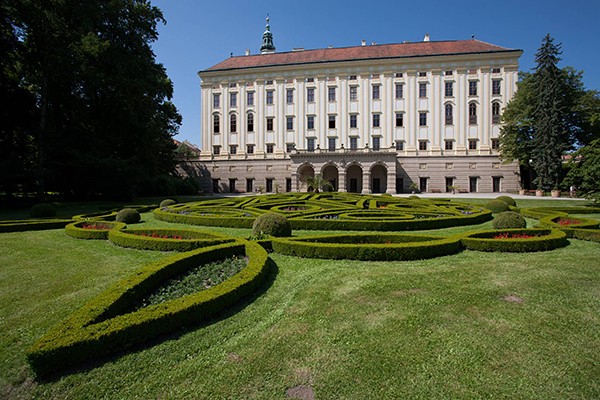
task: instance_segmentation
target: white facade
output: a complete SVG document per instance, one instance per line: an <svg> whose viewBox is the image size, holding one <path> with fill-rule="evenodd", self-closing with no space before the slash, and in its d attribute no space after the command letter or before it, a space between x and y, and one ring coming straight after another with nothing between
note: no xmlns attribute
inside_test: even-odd
<svg viewBox="0 0 600 400"><path fill-rule="evenodd" d="M515 164L502 165L497 156L500 114L516 90L519 50L505 50L479 53L420 55L371 59L325 61L219 69L200 71L202 99L202 161L221 186L219 190L230 190L231 179L238 180L235 190L258 189L266 178L289 190L301 190L304 177L302 168L309 164L313 173L323 173L328 164L338 170L332 176L338 191L351 190L346 179L347 165L361 165L360 188L353 184L352 191L407 191L411 182L428 191L447 191L446 186L458 186L470 191L514 191L518 190ZM376 187L368 176L372 167L379 162L385 169L385 184L378 182ZM245 179L255 179L255 185L238 184ZM271 55L236 57L235 63L246 57L267 57ZM286 55L303 58L301 52L293 52ZM473 186L473 177L480 179L481 184ZM347 51L361 51L360 46ZM250 114L254 124L247 123Z"/></svg>

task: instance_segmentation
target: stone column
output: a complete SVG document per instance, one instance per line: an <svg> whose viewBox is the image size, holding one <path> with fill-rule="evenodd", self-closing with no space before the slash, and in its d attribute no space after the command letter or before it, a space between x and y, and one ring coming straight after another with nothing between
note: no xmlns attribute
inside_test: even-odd
<svg viewBox="0 0 600 400"><path fill-rule="evenodd" d="M386 193L391 194L396 194L396 187L395 189L396 183L396 174L393 172L389 172L388 170L387 177L387 188Z"/></svg>
<svg viewBox="0 0 600 400"><path fill-rule="evenodd" d="M346 187L346 174L344 170L338 170L338 192L347 192Z"/></svg>
<svg viewBox="0 0 600 400"><path fill-rule="evenodd" d="M295 171L292 175L291 180L292 178L292 186L291 191L294 192L299 192L299 187L298 182L299 184L299 178L297 173Z"/></svg>
<svg viewBox="0 0 600 400"><path fill-rule="evenodd" d="M364 171L366 170L363 169L362 182L362 189L361 193L364 194L370 194L371 192L371 188L370 190L371 184L371 174L369 170Z"/></svg>

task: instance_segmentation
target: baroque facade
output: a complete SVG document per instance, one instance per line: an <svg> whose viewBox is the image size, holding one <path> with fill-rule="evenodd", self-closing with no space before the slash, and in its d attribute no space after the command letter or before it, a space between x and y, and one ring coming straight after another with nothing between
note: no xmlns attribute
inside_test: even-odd
<svg viewBox="0 0 600 400"><path fill-rule="evenodd" d="M276 52L268 21L260 54L231 57L199 73L201 80L202 138L200 162L205 165L211 178L204 183L206 191L307 191L306 177L319 174L333 185L334 190L363 193L440 192L455 190L474 192L509 192L518 190L517 163L502 164L498 156L500 117L503 109L515 93L520 50L506 48L476 40L431 41L427 34L422 42L368 45L363 41L360 46L311 50L295 49L289 52Z"/></svg>

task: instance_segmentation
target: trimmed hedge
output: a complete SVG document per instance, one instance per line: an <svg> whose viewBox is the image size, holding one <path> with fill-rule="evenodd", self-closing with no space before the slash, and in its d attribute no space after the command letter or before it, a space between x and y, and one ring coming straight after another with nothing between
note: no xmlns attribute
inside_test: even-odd
<svg viewBox="0 0 600 400"><path fill-rule="evenodd" d="M507 211L511 211L510 210L509 204L503 201L499 200L490 200L485 204L485 208L486 208L490 210L494 213L499 213Z"/></svg>
<svg viewBox="0 0 600 400"><path fill-rule="evenodd" d="M104 240L108 239L109 230L114 229L118 230L124 228L127 224L120 222L112 222L88 220L86 221L80 221L69 224L65 227L65 233L70 236L79 239L97 239ZM99 224L106 225L109 229L86 229L82 228L87 224Z"/></svg>
<svg viewBox="0 0 600 400"><path fill-rule="evenodd" d="M286 237L291 236L291 227L287 218L280 214L270 212L257 217L253 224L252 231L252 235L266 234L275 237Z"/></svg>
<svg viewBox="0 0 600 400"><path fill-rule="evenodd" d="M38 218L55 217L57 213L55 207L48 203L39 203L31 207L30 213L31 218Z"/></svg>
<svg viewBox="0 0 600 400"><path fill-rule="evenodd" d="M510 206L516 207L517 203L516 205L516 200L509 196L504 195L496 198L496 200L502 201L509 205Z"/></svg>
<svg viewBox="0 0 600 400"><path fill-rule="evenodd" d="M123 222L127 224L132 224L140 222L141 218L140 214L136 209L130 208L124 208L117 213L115 220L118 222Z"/></svg>
<svg viewBox="0 0 600 400"><path fill-rule="evenodd" d="M569 245L565 232L557 229L535 229L519 229L493 230L481 231L465 235L460 241L467 249L472 250L492 252L534 252L551 250ZM516 234L537 235L532 238L508 238L496 239L493 237L503 233Z"/></svg>
<svg viewBox="0 0 600 400"><path fill-rule="evenodd" d="M61 229L71 222L71 220L58 220L54 219L50 220L45 219L43 220L14 220L0 221L0 233L18 232L29 231L45 230L56 229Z"/></svg>
<svg viewBox="0 0 600 400"><path fill-rule="evenodd" d="M240 228L252 228L255 217L240 217L218 216L212 217L196 215L187 213L185 214L180 214L166 211L159 209L155 209L153 212L155 218L162 221L174 223L207 226L229 227Z"/></svg>
<svg viewBox="0 0 600 400"><path fill-rule="evenodd" d="M132 248L144 250L167 251L174 251L185 252L204 247L233 242L235 239L205 231L164 228L162 229L129 229L113 230L108 233L108 239L113 243L122 247ZM174 239L173 236L182 236L182 239ZM171 238L163 238L168 235ZM159 237L151 237L155 235Z"/></svg>
<svg viewBox="0 0 600 400"><path fill-rule="evenodd" d="M206 248L180 254L148 265L105 291L71 315L68 319L54 327L28 349L27 358L34 372L40 377L113 353L118 352L154 338L187 327L194 326L256 291L264 281L268 272L268 255L260 245L246 241L238 242ZM244 269L227 280L206 290L131 312L131 308L148 293L159 287L162 282L199 265L242 254L249 257L248 265Z"/></svg>
<svg viewBox="0 0 600 400"><path fill-rule="evenodd" d="M498 214L494 217L493 224L494 229L505 229L522 228L526 228L527 223L524 217L520 214L516 212L512 211L506 211Z"/></svg>
<svg viewBox="0 0 600 400"><path fill-rule="evenodd" d="M287 255L309 258L342 259L347 259L367 261L392 261L425 259L457 253L461 250L460 239L455 237L442 238L433 236L392 234L354 234L352 235L344 235L309 237L294 239L271 239L271 245L274 252Z"/></svg>
<svg viewBox="0 0 600 400"><path fill-rule="evenodd" d="M162 208L177 204L177 201L173 199L166 199L162 201L161 201L159 205L160 208Z"/></svg>

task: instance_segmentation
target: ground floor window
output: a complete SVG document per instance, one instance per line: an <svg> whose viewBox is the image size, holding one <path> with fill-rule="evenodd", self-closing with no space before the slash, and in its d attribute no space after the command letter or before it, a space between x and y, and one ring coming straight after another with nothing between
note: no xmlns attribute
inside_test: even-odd
<svg viewBox="0 0 600 400"><path fill-rule="evenodd" d="M492 177L492 191L495 192L500 192L501 190L501 177L497 176L493 176L495 177Z"/></svg>
<svg viewBox="0 0 600 400"><path fill-rule="evenodd" d="M396 180L396 192L399 193L403 193L404 191L404 178L400 177L397 177Z"/></svg>
<svg viewBox="0 0 600 400"><path fill-rule="evenodd" d="M212 179L212 189L213 193L219 193L219 179Z"/></svg>
<svg viewBox="0 0 600 400"><path fill-rule="evenodd" d="M234 178L230 179L229 180L229 192L231 193L235 193L236 189L236 179Z"/></svg>
<svg viewBox="0 0 600 400"><path fill-rule="evenodd" d="M273 178L266 178L266 192L270 193L271 192L273 191Z"/></svg>
<svg viewBox="0 0 600 400"><path fill-rule="evenodd" d="M419 189L421 193L426 193L428 188L428 178L426 177L420 177L419 180Z"/></svg>
<svg viewBox="0 0 600 400"><path fill-rule="evenodd" d="M250 193L253 192L253 185L254 179L250 178L247 178L246 181L246 192Z"/></svg>
<svg viewBox="0 0 600 400"><path fill-rule="evenodd" d="M478 177L469 177L469 192L477 192L478 190Z"/></svg>
<svg viewBox="0 0 600 400"><path fill-rule="evenodd" d="M291 192L292 190L292 179L290 178L286 178L286 192Z"/></svg>
<svg viewBox="0 0 600 400"><path fill-rule="evenodd" d="M454 183L454 177L446 177L445 179L446 193L451 192L453 191Z"/></svg>

